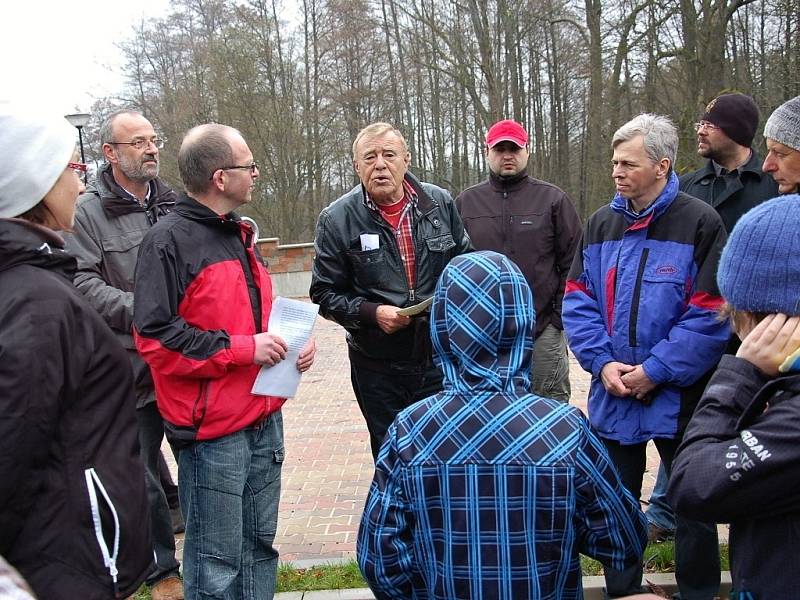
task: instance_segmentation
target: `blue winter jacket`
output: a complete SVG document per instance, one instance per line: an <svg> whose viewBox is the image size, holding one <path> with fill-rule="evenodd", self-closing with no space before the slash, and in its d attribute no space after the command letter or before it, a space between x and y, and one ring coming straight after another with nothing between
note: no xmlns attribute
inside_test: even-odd
<svg viewBox="0 0 800 600"><path fill-rule="evenodd" d="M648 209L637 215L628 208L626 199L617 194L611 203L592 214L583 232L582 252L577 252L567 282L563 308L563 319L570 346L581 366L592 374L588 405L590 421L602 437L628 444L641 443L653 438L673 438L684 429L701 395L709 372L720 360L730 333L728 323L718 318L717 310L722 302L715 282L716 267L727 236L718 213L706 203L678 191L679 180L673 172L661 194ZM644 401L611 395L599 380L602 367L613 360L632 365L641 364L646 374L658 386Z"/></svg>

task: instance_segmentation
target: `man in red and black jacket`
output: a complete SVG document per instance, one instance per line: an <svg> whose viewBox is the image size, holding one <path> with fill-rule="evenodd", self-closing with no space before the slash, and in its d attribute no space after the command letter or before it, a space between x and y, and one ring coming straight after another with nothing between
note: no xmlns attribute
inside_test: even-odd
<svg viewBox="0 0 800 600"><path fill-rule="evenodd" d="M252 229L231 211L250 201L258 169L248 145L236 129L209 123L188 131L178 155L180 175L188 193L180 197L172 213L162 218L145 237L141 245L135 283L134 331L137 348L152 370L158 404L169 440L179 448L179 491L186 524L183 573L186 599L212 597L271 598L274 593L278 552L273 547L280 490L280 474L284 453L281 407L285 399L251 394L251 389L261 364L273 365L286 357L286 342L265 331L271 308L272 288L270 276L255 249ZM312 341L301 353L296 368L305 372L313 362L315 348Z"/></svg>

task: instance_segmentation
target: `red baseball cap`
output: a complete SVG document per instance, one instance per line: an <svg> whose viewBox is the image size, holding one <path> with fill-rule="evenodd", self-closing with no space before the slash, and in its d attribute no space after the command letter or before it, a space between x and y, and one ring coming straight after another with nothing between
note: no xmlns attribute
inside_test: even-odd
<svg viewBox="0 0 800 600"><path fill-rule="evenodd" d="M499 143L505 141L509 141L522 148L526 146L528 142L528 135L522 125L513 120L507 119L498 122L491 126L486 135L486 144L490 149Z"/></svg>

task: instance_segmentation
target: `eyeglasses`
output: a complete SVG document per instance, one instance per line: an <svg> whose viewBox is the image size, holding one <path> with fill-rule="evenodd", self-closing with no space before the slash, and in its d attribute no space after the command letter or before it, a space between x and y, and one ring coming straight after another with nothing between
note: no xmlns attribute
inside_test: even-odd
<svg viewBox="0 0 800 600"><path fill-rule="evenodd" d="M254 162L249 165L238 165L221 167L216 169L211 175L210 180L212 179L216 171L223 170L221 171L230 170L249 170L251 175L251 176L255 176L259 168L257 163Z"/></svg>
<svg viewBox="0 0 800 600"><path fill-rule="evenodd" d="M163 149L166 140L163 138L155 137L148 139L139 139L129 142L118 142L110 141L109 144L116 145L129 145L138 150L142 150L152 144L158 149Z"/></svg>
<svg viewBox="0 0 800 600"><path fill-rule="evenodd" d="M72 169L79 178L82 178L87 171L88 165L84 163L68 162L67 167L65 168Z"/></svg>
<svg viewBox="0 0 800 600"><path fill-rule="evenodd" d="M708 131L714 131L720 129L720 127L712 123L705 121L694 123L694 130L697 132L704 128Z"/></svg>

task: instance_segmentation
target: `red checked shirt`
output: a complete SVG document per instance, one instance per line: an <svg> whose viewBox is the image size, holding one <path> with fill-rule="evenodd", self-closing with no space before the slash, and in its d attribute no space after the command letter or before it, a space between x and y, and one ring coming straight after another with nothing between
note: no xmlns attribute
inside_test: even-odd
<svg viewBox="0 0 800 600"><path fill-rule="evenodd" d="M368 204L376 208L384 219L391 227L395 237L400 255L404 265L409 289L413 289L416 278L416 263L414 243L412 232L412 209L416 206L417 200L416 194L412 187L405 181L403 181L404 191L404 198L393 205L387 206L376 205L372 200L368 198Z"/></svg>

